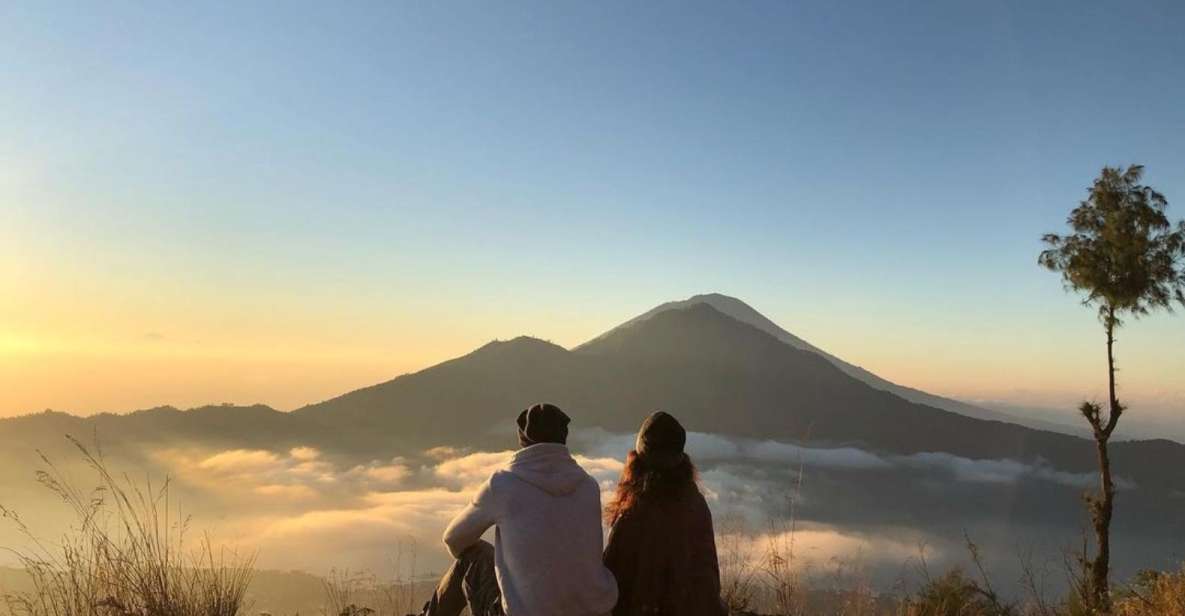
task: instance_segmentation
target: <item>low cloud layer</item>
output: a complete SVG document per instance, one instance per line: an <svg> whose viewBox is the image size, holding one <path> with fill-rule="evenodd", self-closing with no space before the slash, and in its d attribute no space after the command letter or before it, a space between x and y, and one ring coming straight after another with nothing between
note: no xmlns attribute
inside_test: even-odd
<svg viewBox="0 0 1185 616"><path fill-rule="evenodd" d="M255 541L261 551L261 561L268 565L317 569L328 564L363 566L374 563L386 545L418 544L425 565L437 569L445 564L438 537L449 520L469 502L477 487L512 458L513 451L469 451L439 448L402 457L357 464L337 464L315 448L297 447L285 452L238 449L204 453L169 451L158 454L170 471L191 486L221 492L234 503L266 502L263 514L244 516L234 526L238 539ZM815 448L775 441L729 438L710 434L690 433L687 450L701 467L702 485L718 517L739 520L749 537L768 536L769 521L784 514L792 490L799 506L816 512L827 507L828 491L814 486L810 473L821 470L861 473L915 474L972 484L1003 485L1039 480L1077 488L1089 485L1091 475L1066 473L1040 465L1007 460L973 460L936 452L890 457L851 447ZM902 560L915 546L911 543L863 534L804 519L803 524L814 524L807 551L824 560L858 551L875 553L879 559ZM585 452L576 459L601 485L604 499L609 498L620 473L625 452L633 446L633 435L591 430L573 435L573 448ZM809 479L806 489L793 490L800 467Z"/></svg>
<svg viewBox="0 0 1185 616"><path fill-rule="evenodd" d="M325 459L319 450L309 447L297 447L283 453L264 450L236 449L213 452L189 449L166 449L155 452L153 457L179 484L216 494L220 499L231 503L258 504L260 500L272 507L280 507L287 501L308 503L334 499L351 498L368 491L394 488L408 482L417 472L402 458L398 457L342 467Z"/></svg>
<svg viewBox="0 0 1185 616"><path fill-rule="evenodd" d="M1024 480L1046 481L1076 488L1091 487L1097 480L1095 473L1072 473L1056 470L1043 463L1029 463L1006 459L972 459L945 453L930 452L901 456L886 456L853 447L826 448L805 446L770 440L756 440L693 432L688 434L687 452L698 463L782 464L800 467L853 470L899 470L922 469L944 471L955 481L989 483L1014 483ZM612 434L596 428L579 432L575 439L596 455L620 456L634 447L634 434ZM1134 487L1133 482L1120 478L1119 485L1122 490Z"/></svg>
<svg viewBox="0 0 1185 616"><path fill-rule="evenodd" d="M1043 463L1030 464L1008 459L994 460L974 460L945 453L927 452L897 458L899 465L906 467L940 469L950 473L956 481L1009 484L1028 479L1056 483L1069 487L1085 489L1097 484L1097 473L1073 473L1057 470ZM1116 482L1118 489L1130 489L1135 487L1134 482L1118 476Z"/></svg>
<svg viewBox="0 0 1185 616"><path fill-rule="evenodd" d="M493 471L505 466L514 452L436 448L362 462L304 445L283 450L176 448L159 449L144 453L153 474L173 476L180 503L194 518L194 525L243 550L257 551L261 567L326 572L330 567L381 570L397 551L415 551L420 572L442 570L448 559L439 541L443 529ZM891 457L852 447L820 448L767 440L733 438L691 432L687 449L701 470L701 480L722 537L732 537L733 548L760 551L779 538L786 520L795 516L798 548L804 564L856 557L882 564L898 566L916 552L918 544L935 540L926 534L931 523L909 509L918 498L932 498L952 509L939 514L960 519L969 513L958 508L965 495L994 490L1019 493L1020 487L1040 484L1079 489L1091 485L1094 477L1011 460L973 460L936 452ZM573 432L572 445L578 462L600 483L603 500L610 497L635 436L591 430ZM883 495L909 492L892 503ZM936 509L923 503L921 514Z"/></svg>
<svg viewBox="0 0 1185 616"><path fill-rule="evenodd" d="M330 567L379 569L395 549L417 551L420 564L428 570L442 570L447 558L438 539L449 520L470 502L478 487L495 471L507 465L514 451L478 452L439 448L418 453L410 458L400 457L363 463L342 463L312 447L296 447L284 452L241 449L214 451L168 449L155 452L153 458L187 491L186 500L203 499L203 509L215 516L220 537L246 550L258 551L260 564L267 568L300 569L323 573ZM576 459L606 491L613 488L623 463L613 458L576 455Z"/></svg>

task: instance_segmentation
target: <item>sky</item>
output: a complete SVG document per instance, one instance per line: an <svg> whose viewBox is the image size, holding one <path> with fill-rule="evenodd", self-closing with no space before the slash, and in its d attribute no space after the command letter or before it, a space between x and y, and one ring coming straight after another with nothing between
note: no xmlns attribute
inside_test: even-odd
<svg viewBox="0 0 1185 616"><path fill-rule="evenodd" d="M741 298L797 336L893 381L953 397L1063 408L1106 391L1103 335L1094 315L1035 264L1041 233L1058 230L1103 164L1143 163L1147 181L1167 196L1174 219L1185 215L1185 7L1179 3L788 3L317 3L279 2L174 4L9 2L0 9L0 417L51 408L79 413L230 402L294 408L467 353L487 341L527 334L572 347L664 301L712 291ZM1145 416L1180 422L1185 397L1185 314L1131 321L1117 341L1122 393Z"/></svg>

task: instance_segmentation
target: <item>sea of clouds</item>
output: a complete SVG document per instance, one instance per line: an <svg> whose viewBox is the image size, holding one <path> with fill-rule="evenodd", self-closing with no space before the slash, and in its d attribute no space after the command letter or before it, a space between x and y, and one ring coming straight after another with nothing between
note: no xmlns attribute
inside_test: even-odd
<svg viewBox="0 0 1185 616"><path fill-rule="evenodd" d="M820 570L858 561L875 572L875 581L885 587L925 553L932 564L963 557L962 534L967 529L988 540L1016 535L994 525L1002 510L982 508L975 500L985 494L996 494L995 501L1023 500L1023 494L1061 492L1069 510L1077 506L1076 494L1094 482L1093 474L1063 472L1039 461L975 460L943 453L892 455L851 447L817 447L785 442L690 432L686 449L699 468L701 485L713 511L723 559L759 561L772 546L793 546L796 568ZM469 502L481 483L510 460L514 450L488 451L440 447L366 460L305 445L280 450L213 447L197 444L154 448L110 460L132 480L169 476L174 506L189 516L193 532L209 533L220 545L243 554L255 554L260 568L326 573L332 569L385 571L395 562L415 562L416 573L440 572L449 564L439 537L450 520ZM609 500L635 436L594 429L574 430L569 441L577 461L598 481L604 502ZM33 526L50 538L61 531L69 514L48 493L22 492L18 502L3 503L32 513ZM80 488L89 481L85 466L62 464ZM20 546L20 538L0 527L0 546Z"/></svg>
<svg viewBox="0 0 1185 616"><path fill-rule="evenodd" d="M193 515L193 526L208 530L226 544L257 554L260 567L324 572L331 568L381 568L399 551L414 550L422 571L441 571L448 561L439 539L443 529L492 472L505 465L514 452L437 448L361 462L303 445L283 451L255 449L162 448L148 454L157 471L171 476L180 505ZM933 553L949 550L923 530L900 525L889 533L860 524L830 523L828 490L814 478L829 472L840 472L846 482L914 474L935 482L1005 486L1029 480L1080 489L1091 484L1092 475L1060 472L1045 465L1008 460L974 460L937 452L903 456L883 455L853 447L821 448L768 440L740 439L711 434L689 433L687 450L701 470L701 483L716 516L720 533L744 537L733 543L754 551L787 528L781 526L794 516L795 542L805 562L820 563L857 556L900 566L927 543ZM588 429L574 432L570 441L578 462L599 482L603 501L609 498L635 436Z"/></svg>

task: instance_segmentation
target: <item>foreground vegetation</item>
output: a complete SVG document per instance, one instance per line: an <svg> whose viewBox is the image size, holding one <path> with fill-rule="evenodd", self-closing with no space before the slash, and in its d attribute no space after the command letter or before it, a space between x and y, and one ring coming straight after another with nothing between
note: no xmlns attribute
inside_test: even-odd
<svg viewBox="0 0 1185 616"><path fill-rule="evenodd" d="M193 548L186 544L188 521L169 498L169 482L154 486L150 479L138 484L123 476L113 476L100 455L75 442L81 456L98 478L98 487L83 491L70 484L48 459L42 458L46 468L37 475L41 484L58 495L75 516L75 522L57 542L43 542L29 532L16 512L0 507L3 517L25 530L32 549L15 552L28 578L24 591L1 590L7 611L14 616L240 616L255 608L246 598L256 574L252 559L217 549L206 535ZM1066 561L1071 590L1066 597L1048 599L1031 568L1026 568L1025 597L1008 599L997 592L979 557L978 547L968 539L968 566L931 575L922 549L918 555L911 587L889 592L875 590L860 562L835 562L827 572L810 574L796 559L794 548L795 525L792 500L787 519L771 523L766 539L754 544L726 518L719 521L720 557L724 599L733 614L773 616L1076 616L1100 613L1091 603L1085 578L1086 557ZM414 612L432 590L432 575L416 576L414 544L396 549L397 577L387 581L366 573L335 572L322 580L318 606L301 609L324 616L401 616ZM1185 616L1185 571L1145 572L1112 594L1115 616Z"/></svg>
<svg viewBox="0 0 1185 616"><path fill-rule="evenodd" d="M742 553L724 536L720 550L723 596L731 614L752 616L1086 616L1109 613L1118 616L1185 616L1185 564L1181 570L1164 572L1145 571L1112 593L1109 611L1094 607L1089 580L1089 561L1083 554L1067 559L1065 572L1070 590L1062 597L1050 597L1045 591L1044 578L1027 562L1022 562L1021 597L1008 597L998 592L980 558L978 546L967 540L967 567L954 566L939 574L930 573L923 547L914 561L912 580L901 580L894 593L875 590L859 561L834 561L828 570L807 575L804 567L795 566L792 540L769 541L756 555Z"/></svg>
<svg viewBox="0 0 1185 616"><path fill-rule="evenodd" d="M215 549L209 538L203 536L194 548L187 545L188 522L170 498L168 481L156 486L149 480L140 485L125 477L114 477L104 463L99 449L93 451L71 439L99 480L96 488L82 491L70 483L48 458L41 458L46 468L37 474L38 481L61 499L74 515L74 525L56 542L45 542L31 532L17 512L0 506L0 514L24 533L31 547L12 551L30 578L31 590L5 593L2 597L9 612L18 616L235 616L243 611L245 594L253 575L253 560Z"/></svg>

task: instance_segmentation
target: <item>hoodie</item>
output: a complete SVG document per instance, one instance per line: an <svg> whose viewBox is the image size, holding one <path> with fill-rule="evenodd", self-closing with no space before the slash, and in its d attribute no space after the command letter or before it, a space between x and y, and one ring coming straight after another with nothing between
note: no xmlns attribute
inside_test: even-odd
<svg viewBox="0 0 1185 616"><path fill-rule="evenodd" d="M603 566L600 492L596 481L577 464L563 444L540 443L518 450L506 468L495 472L479 490L474 499L450 524L444 534L444 541L454 558L476 542L490 526L495 526L495 564L504 610L508 616L604 616L612 611L617 599L617 586L613 575Z"/></svg>

